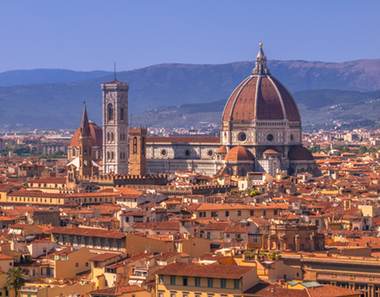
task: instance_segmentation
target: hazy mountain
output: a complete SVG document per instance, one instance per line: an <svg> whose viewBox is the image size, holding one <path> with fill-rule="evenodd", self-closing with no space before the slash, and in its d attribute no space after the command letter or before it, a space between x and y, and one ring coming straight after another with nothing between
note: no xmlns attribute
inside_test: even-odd
<svg viewBox="0 0 380 297"><path fill-rule="evenodd" d="M101 94L99 83L113 79L113 73L100 71L86 72L79 72L67 70L43 70L22 70L0 73L0 127L9 126L22 126L42 128L74 127L78 125L83 100L87 100L91 119L100 122ZM212 109L215 101L225 102L237 83L250 73L254 65L253 61L217 65L163 64L118 73L118 79L130 83L130 112L137 118L136 113L141 113L146 110L166 106L184 106L191 111L192 106L185 104L202 103L211 103L202 107ZM306 122L307 110L322 109L340 102L354 111L353 105L372 95L366 92L380 89L380 60L360 60L342 63L333 63L298 61L271 61L269 65L271 72L293 92L297 101L302 105L301 111ZM350 110L338 111L349 117ZM336 89L345 91L326 91L326 89ZM310 90L319 90L311 93Z"/></svg>
<svg viewBox="0 0 380 297"><path fill-rule="evenodd" d="M58 69L36 69L32 70L16 70L8 71L0 73L0 87L7 86L27 85L42 84L46 84L63 83L76 82L84 80L89 80L98 78L103 77L110 74L110 72L102 71L88 71L90 72Z"/></svg>
<svg viewBox="0 0 380 297"><path fill-rule="evenodd" d="M373 126L379 126L380 122L379 112L380 110L380 91L366 92L338 90L309 90L296 92L294 94L302 116L303 126L308 129L315 128L331 127L341 125L348 127ZM204 122L210 122L219 123L225 102L225 100L213 101L215 102L187 104L176 106L166 107L149 110L134 118L134 122L140 123L145 126L158 127L186 127L193 126L197 128L204 127Z"/></svg>

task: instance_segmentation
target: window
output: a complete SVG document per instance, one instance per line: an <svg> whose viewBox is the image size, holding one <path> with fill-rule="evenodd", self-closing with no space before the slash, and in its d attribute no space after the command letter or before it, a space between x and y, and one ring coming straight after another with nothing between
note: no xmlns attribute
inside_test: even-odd
<svg viewBox="0 0 380 297"><path fill-rule="evenodd" d="M245 141L247 138L246 134L244 132L240 132L238 135L238 140L241 141Z"/></svg>
<svg viewBox="0 0 380 297"><path fill-rule="evenodd" d="M201 285L201 281L200 277L195 277L194 283L195 281L195 287L200 287Z"/></svg>
<svg viewBox="0 0 380 297"><path fill-rule="evenodd" d="M124 120L124 108L120 108L120 120Z"/></svg>
<svg viewBox="0 0 380 297"><path fill-rule="evenodd" d="M107 106L107 119L108 121L112 121L114 116L113 113L113 107L112 103L109 103Z"/></svg>
<svg viewBox="0 0 380 297"><path fill-rule="evenodd" d="M175 291L171 291L170 293L170 297L176 297L176 292Z"/></svg>
<svg viewBox="0 0 380 297"><path fill-rule="evenodd" d="M79 267L79 263L77 261L75 264L75 267Z"/></svg>
<svg viewBox="0 0 380 297"><path fill-rule="evenodd" d="M274 138L272 134L268 134L267 137L268 142L269 141L273 141Z"/></svg>
<svg viewBox="0 0 380 297"><path fill-rule="evenodd" d="M240 279L235 279L234 282L234 289L239 289L240 287Z"/></svg>
<svg viewBox="0 0 380 297"><path fill-rule="evenodd" d="M164 156L168 155L167 154L167 151L164 149L161 150L161 155Z"/></svg>
<svg viewBox="0 0 380 297"><path fill-rule="evenodd" d="M208 150L207 154L209 155L207 156L211 156L209 157L213 156L213 151L212 150Z"/></svg>
<svg viewBox="0 0 380 297"><path fill-rule="evenodd" d="M188 156L186 157L190 156L191 152L190 154L190 150L186 149L188 150L185 150L185 156Z"/></svg>
<svg viewBox="0 0 380 297"><path fill-rule="evenodd" d="M162 291L158 291L158 297L164 297L164 292Z"/></svg>
<svg viewBox="0 0 380 297"><path fill-rule="evenodd" d="M132 148L133 154L137 154L137 137L134 137L133 140L133 150Z"/></svg>
<svg viewBox="0 0 380 297"><path fill-rule="evenodd" d="M170 285L175 285L176 283L176 277L174 276L170 276Z"/></svg>
<svg viewBox="0 0 380 297"><path fill-rule="evenodd" d="M237 216L241 216L241 210L238 210L237 212Z"/></svg>
<svg viewBox="0 0 380 297"><path fill-rule="evenodd" d="M229 217L229 211L225 211L225 216L228 217Z"/></svg>
<svg viewBox="0 0 380 297"><path fill-rule="evenodd" d="M225 287L226 289L227 283L226 279L220 279L220 287L224 289Z"/></svg>
<svg viewBox="0 0 380 297"><path fill-rule="evenodd" d="M290 136L290 140L293 141L294 139L294 135L292 133Z"/></svg>
<svg viewBox="0 0 380 297"><path fill-rule="evenodd" d="M164 283L164 276L163 275L159 275L159 283L162 284Z"/></svg>
<svg viewBox="0 0 380 297"><path fill-rule="evenodd" d="M213 279L212 278L208 278L207 280L207 284L208 288L213 288Z"/></svg>
<svg viewBox="0 0 380 297"><path fill-rule="evenodd" d="M183 277L182 281L183 279L183 286L188 286L188 278L187 277Z"/></svg>
<svg viewBox="0 0 380 297"><path fill-rule="evenodd" d="M216 211L212 211L211 213L211 217L218 217L218 215Z"/></svg>

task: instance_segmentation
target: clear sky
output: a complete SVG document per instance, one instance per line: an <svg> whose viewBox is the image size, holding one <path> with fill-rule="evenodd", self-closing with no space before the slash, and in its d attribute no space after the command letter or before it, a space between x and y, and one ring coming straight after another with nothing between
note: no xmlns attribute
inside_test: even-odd
<svg viewBox="0 0 380 297"><path fill-rule="evenodd" d="M62 68L78 70L112 70L113 61L117 61L119 70L126 70L159 63L172 62L195 63L221 63L253 59L256 53L258 41L263 40L266 52L270 59L295 59L333 61L341 61L364 58L380 58L380 1L350 0L323 0L317 1L297 0L229 0L134 0L64 0L60 1L44 0L5 0L0 2L0 71L15 69L46 68Z"/></svg>

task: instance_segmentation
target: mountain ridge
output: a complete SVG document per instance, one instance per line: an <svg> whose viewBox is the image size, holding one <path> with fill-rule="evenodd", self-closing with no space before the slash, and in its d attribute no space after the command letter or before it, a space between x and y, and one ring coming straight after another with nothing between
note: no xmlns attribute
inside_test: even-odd
<svg viewBox="0 0 380 297"><path fill-rule="evenodd" d="M82 101L87 100L90 116L95 122L100 122L101 110L101 96L100 83L113 79L114 73L100 70L94 71L80 71L49 69L39 69L14 72L0 73L0 127L6 128L19 127L42 128L73 128L78 125ZM251 73L254 66L254 61L241 61L232 63L216 64L202 64L164 63L117 73L117 78L122 81L126 81L130 86L129 98L130 102L130 111L133 115L140 114L149 109L167 106L179 106L184 104L203 103L226 100L236 85L245 77ZM349 92L346 97L347 103L351 103L361 99L361 95L354 92L368 92L380 89L380 59L362 59L357 61L337 62L325 62L296 60L288 61L272 60L268 62L271 73L287 87L295 96L295 100L301 105L297 92L330 89L340 90L339 96L343 96L341 91ZM312 108L324 108L328 102L334 102L336 94L329 92L330 99Z"/></svg>

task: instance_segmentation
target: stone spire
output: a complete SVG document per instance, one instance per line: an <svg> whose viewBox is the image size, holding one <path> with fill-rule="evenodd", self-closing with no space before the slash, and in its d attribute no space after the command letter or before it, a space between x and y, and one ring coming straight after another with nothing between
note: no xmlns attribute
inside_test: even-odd
<svg viewBox="0 0 380 297"><path fill-rule="evenodd" d="M265 75L269 74L269 70L266 63L267 61L265 54L263 50L263 42L260 42L259 45L259 49L258 53L256 57L256 65L254 69L253 70L253 74L258 75Z"/></svg>
<svg viewBox="0 0 380 297"><path fill-rule="evenodd" d="M84 108L82 116L80 125L81 137L89 137L90 135L90 130L89 123L86 106L86 104L84 101Z"/></svg>

